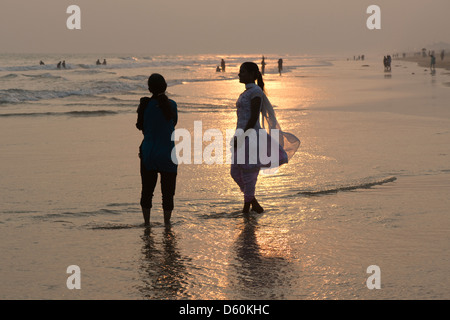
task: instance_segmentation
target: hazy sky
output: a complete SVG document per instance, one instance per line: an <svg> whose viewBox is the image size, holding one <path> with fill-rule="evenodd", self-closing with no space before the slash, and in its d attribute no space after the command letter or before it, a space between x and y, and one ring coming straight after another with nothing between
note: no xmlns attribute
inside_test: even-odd
<svg viewBox="0 0 450 320"><path fill-rule="evenodd" d="M221 1L215 0L0 0L0 52L73 53L243 53L297 53L301 54L328 53L366 53L370 51L390 51L419 49L423 46L442 41L450 43L450 0L225 0ZM369 16L365 11L372 3L381 7L381 30L368 30L365 23ZM81 8L81 30L67 30L66 21L69 16L66 12L67 7L74 4Z"/></svg>

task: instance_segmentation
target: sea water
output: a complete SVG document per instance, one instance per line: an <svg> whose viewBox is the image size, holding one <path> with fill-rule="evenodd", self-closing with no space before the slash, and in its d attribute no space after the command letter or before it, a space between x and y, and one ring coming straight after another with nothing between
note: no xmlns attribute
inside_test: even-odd
<svg viewBox="0 0 450 320"><path fill-rule="evenodd" d="M228 162L209 164L183 164L179 166L172 224L168 229L163 224L160 188L155 189L150 228L144 228L139 202L140 188L138 148L143 136L135 127L139 97L149 96L146 80L151 73L161 73L168 82L168 96L178 103L179 118L177 126L194 133L194 122L201 121L203 131L216 128L222 132L236 127L235 101L245 88L237 79L240 63L247 61L261 62L260 55L46 55L4 55L0 55L0 227L1 231L0 298L5 299L448 299L449 241L450 142L449 71L442 70L432 73L409 62L394 61L392 73L385 73L377 56L367 57L365 62L330 56L266 55L265 90L274 107L283 130L294 134L303 142L294 157L275 174L259 175L256 196L266 211L262 214L242 215L243 196L230 176ZM381 271L381 289L370 290L366 285L367 267L377 264ZM82 288L70 290L66 284L70 264L80 266ZM215 72L223 57L227 64L226 72ZM280 57L285 61L282 74L278 74L277 61ZM95 65L96 59L107 60L107 65ZM66 68L57 69L56 64L66 60Z"/></svg>

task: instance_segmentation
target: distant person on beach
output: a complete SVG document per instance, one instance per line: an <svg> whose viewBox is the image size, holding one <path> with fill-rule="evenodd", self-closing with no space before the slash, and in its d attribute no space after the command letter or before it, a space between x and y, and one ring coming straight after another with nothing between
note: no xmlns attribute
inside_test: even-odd
<svg viewBox="0 0 450 320"><path fill-rule="evenodd" d="M445 50L442 50L441 53L441 60L444 60L445 52Z"/></svg>
<svg viewBox="0 0 450 320"><path fill-rule="evenodd" d="M45 64L41 59L40 64L41 65L45 65Z"/></svg>
<svg viewBox="0 0 450 320"><path fill-rule="evenodd" d="M261 67L261 72L263 76L265 73L265 67L266 65L265 58L266 57L262 56Z"/></svg>
<svg viewBox="0 0 450 320"><path fill-rule="evenodd" d="M224 59L221 59L221 68L222 72L225 72L225 69L226 65Z"/></svg>
<svg viewBox="0 0 450 320"><path fill-rule="evenodd" d="M176 184L177 170L177 164L172 161L171 153L175 146L174 142L171 138L178 120L177 105L175 101L168 99L166 92L167 84L163 76L159 74L152 74L148 80L148 88L152 95L151 97L142 97L137 111L138 115L136 127L143 132L144 138L139 148L140 168L142 186L141 199L140 203L144 219L144 225L149 227L153 195L159 173L161 180L162 205L163 209L165 226L169 225L174 205L174 197Z"/></svg>
<svg viewBox="0 0 450 320"><path fill-rule="evenodd" d="M66 67L65 59L62 63L63 68L67 68Z"/></svg>
<svg viewBox="0 0 450 320"><path fill-rule="evenodd" d="M436 59L434 55L435 54L431 54L430 59L431 57L430 68L432 71L436 69L435 68Z"/></svg>
<svg viewBox="0 0 450 320"><path fill-rule="evenodd" d="M96 61L96 65L101 65L101 63L99 59Z"/></svg>
<svg viewBox="0 0 450 320"><path fill-rule="evenodd" d="M61 61L57 64L57 68L60 69L61 69L61 66L62 62Z"/></svg>
<svg viewBox="0 0 450 320"><path fill-rule="evenodd" d="M107 65L106 59L105 58L102 64L104 65Z"/></svg>
<svg viewBox="0 0 450 320"><path fill-rule="evenodd" d="M216 68L216 72L221 72L221 70L220 66L217 66Z"/></svg>
<svg viewBox="0 0 450 320"><path fill-rule="evenodd" d="M278 66L279 74L281 75L283 68L283 59L280 58L278 61Z"/></svg>
<svg viewBox="0 0 450 320"><path fill-rule="evenodd" d="M230 175L237 184L244 195L244 206L242 212L246 214L250 212L250 209L261 214L264 210L255 197L256 183L261 168L268 167L273 164L263 163L259 157L260 140L270 143L276 143L275 149L279 151L277 164L274 167L287 163L289 158L293 155L301 142L296 137L290 134L282 132L276 118L274 110L270 102L264 92L264 83L261 72L259 70L258 65L252 62L246 62L241 65L239 75L239 82L245 84L246 89L239 97L236 103L237 113L237 122L236 131L232 143L233 160L231 166ZM279 129L279 137L278 141L271 139L270 135L273 129ZM245 137L246 134L253 134L253 129L256 134L256 139L251 140ZM263 136L265 131L259 131L262 127L268 132ZM267 151L272 150L267 144ZM278 142L282 142L283 148ZM260 113L262 122L260 124ZM238 157L243 154L245 157ZM285 150L289 150L288 154Z"/></svg>
<svg viewBox="0 0 450 320"><path fill-rule="evenodd" d="M391 71L391 57L389 54L388 56L384 56L383 61L385 71Z"/></svg>

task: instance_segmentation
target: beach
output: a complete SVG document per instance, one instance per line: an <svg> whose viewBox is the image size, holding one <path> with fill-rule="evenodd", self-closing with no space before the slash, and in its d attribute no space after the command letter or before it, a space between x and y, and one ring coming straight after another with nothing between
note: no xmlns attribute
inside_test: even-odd
<svg viewBox="0 0 450 320"><path fill-rule="evenodd" d="M403 57L398 58L393 60L395 60L415 62L421 67L428 68L430 68L431 62L431 57L427 56L428 57L418 56L412 56L410 55L403 58ZM441 58L439 54L437 54L436 57L436 62L435 67L438 68L443 68L449 71L450 67L450 60L449 58L444 56L444 59Z"/></svg>
<svg viewBox="0 0 450 320"><path fill-rule="evenodd" d="M235 101L245 88L236 80L240 64L245 61L260 62L260 55L226 55L227 72L215 72L222 55L194 55L190 56L106 55L108 66L93 66L97 56L75 55L67 57L67 70L56 70L54 65L33 66L33 60L58 61L53 57L3 55L0 67L0 180L0 222L2 259L0 263L0 299L88 299L217 300L416 299L449 299L450 220L448 215L450 186L450 85L450 74L436 62L437 72L431 73L415 61L393 60L391 72L384 72L380 56L367 57L364 61L352 61L332 56L283 56L285 68L281 77L276 67L277 56L267 55L265 80L268 97L274 105L283 130L295 134L301 141L301 146L290 162L273 175L259 175L256 196L266 212L242 215L242 195L230 176L228 163L180 164L171 228L164 227L159 182L155 191L150 228L144 228L140 205L140 184L138 148L143 136L135 127L139 97L147 95L146 81L151 72L163 73L168 82L168 96L178 103L179 117L177 127L193 133L195 121L202 121L202 131L234 129L236 125ZM69 289L67 267L75 264L81 269L81 289ZM370 275L367 268L374 265L381 269L381 289L369 289L366 282Z"/></svg>

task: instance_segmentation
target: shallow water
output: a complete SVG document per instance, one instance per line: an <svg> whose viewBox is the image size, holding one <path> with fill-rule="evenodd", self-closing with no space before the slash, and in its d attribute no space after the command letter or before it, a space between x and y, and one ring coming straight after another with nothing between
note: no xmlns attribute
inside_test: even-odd
<svg viewBox="0 0 450 320"><path fill-rule="evenodd" d="M107 57L108 65L104 68L93 65L97 58L92 56L74 56L67 60L69 69L58 70L53 66L35 67L31 56L9 57L9 65L0 65L0 140L2 169L0 173L1 282L0 297L4 299L421 299L448 299L449 239L449 184L450 128L448 75L441 69L434 76L411 63L402 62L387 76L373 59L363 63L327 57L283 57L288 71L280 77L274 68L277 57L269 57L265 81L270 100L277 106L277 115L283 129L300 137L302 145L290 163L273 175L260 175L257 186L257 197L266 210L263 214L242 215L242 196L230 176L228 164L184 164L179 167L175 205L171 229L164 228L158 186L155 193L150 229L143 228L139 205L140 183L137 149L142 136L135 128L137 102L145 93L145 79L151 72L161 72L168 79L170 96L179 104L179 127L193 132L194 122L201 120L203 129L234 129L236 119L234 104L243 87L236 79L239 63L248 60L259 62L259 56L231 56L226 74L214 72L218 56ZM68 265L77 265L81 268L82 290L69 290L66 286ZM369 290L366 285L369 265L378 265L382 273L382 290Z"/></svg>

